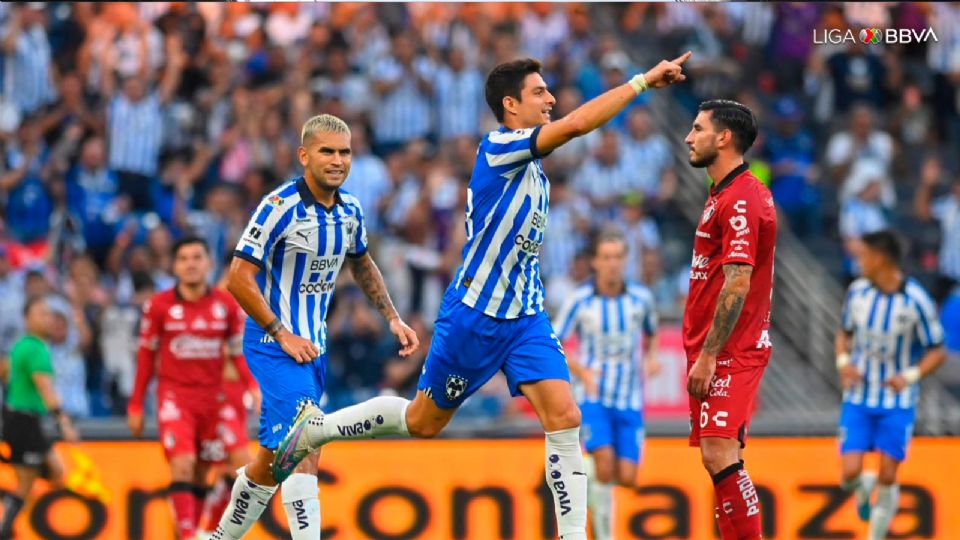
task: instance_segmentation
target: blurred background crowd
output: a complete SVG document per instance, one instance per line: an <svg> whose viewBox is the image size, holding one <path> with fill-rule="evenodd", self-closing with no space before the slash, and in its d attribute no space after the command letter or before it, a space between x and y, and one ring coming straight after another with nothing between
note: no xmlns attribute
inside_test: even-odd
<svg viewBox="0 0 960 540"><path fill-rule="evenodd" d="M701 99L727 97L749 104L761 120L761 135L749 156L752 168L774 191L783 220L841 280L857 276L852 257L860 235L892 225L910 235L910 267L946 301L944 317L960 322L960 296L947 297L960 274L960 3L776 4L443 4L59 3L0 3L0 356L22 331L21 304L29 295L54 295L56 381L68 412L78 416L122 415L132 386L139 307L151 294L172 286L170 246L177 237L192 232L205 237L214 255L218 281L252 209L277 183L301 175L297 154L301 124L319 111L339 115L352 125L354 158L346 189L362 200L374 252L400 309L426 339L440 296L459 260L466 188L480 135L497 127L484 102L484 76L494 64L523 55L539 58L556 101L554 119L650 66L638 65L630 51L647 48L669 55L691 48L690 82L671 91L690 114L670 121L686 130ZM676 167L687 166L652 120L646 93L605 128L560 148L543 162L553 190L541 268L551 309L590 272L587 248L591 232L610 222L622 228L630 244L628 276L651 287L664 320L677 320L683 308L693 230L675 220ZM391 336L345 272L330 317L329 399L333 408L381 391L412 392L423 356L400 360ZM939 41L896 46L814 43L814 30L861 28L933 28ZM496 380L467 405L461 415L494 416L517 413Z"/></svg>

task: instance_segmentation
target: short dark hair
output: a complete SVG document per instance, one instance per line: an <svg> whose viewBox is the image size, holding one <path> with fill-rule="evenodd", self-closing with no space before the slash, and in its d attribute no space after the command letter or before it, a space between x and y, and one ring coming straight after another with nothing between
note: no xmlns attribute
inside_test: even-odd
<svg viewBox="0 0 960 540"><path fill-rule="evenodd" d="M26 299L23 308L23 317L26 319L34 306L45 301L46 297L43 295L35 295Z"/></svg>
<svg viewBox="0 0 960 540"><path fill-rule="evenodd" d="M488 105L499 123L503 123L505 115L503 104L503 98L509 96L520 100L524 81L528 74L541 72L541 63L533 58L525 58L502 63L493 68L486 79L485 88L485 97Z"/></svg>
<svg viewBox="0 0 960 540"><path fill-rule="evenodd" d="M899 267L903 256L904 248L904 243L897 233L888 229L868 233L861 237L862 243L870 249L879 253L885 256L893 263Z"/></svg>
<svg viewBox="0 0 960 540"><path fill-rule="evenodd" d="M732 100L716 99L702 102L698 110L702 112L710 111L712 121L718 130L729 129L733 135L734 147L740 154L744 154L751 147L757 136L758 130L758 125L756 117L750 109L741 103Z"/></svg>
<svg viewBox="0 0 960 540"><path fill-rule="evenodd" d="M209 255L209 247L204 239L195 235L189 235L181 238L174 243L171 250L171 255L175 258L182 247L189 245L197 244L202 246L205 252Z"/></svg>
<svg viewBox="0 0 960 540"><path fill-rule="evenodd" d="M595 257L597 254L601 244L609 242L618 242L623 245L625 252L628 248L626 238L624 234L619 229L607 227L596 232L593 237L591 244L590 253L591 257Z"/></svg>

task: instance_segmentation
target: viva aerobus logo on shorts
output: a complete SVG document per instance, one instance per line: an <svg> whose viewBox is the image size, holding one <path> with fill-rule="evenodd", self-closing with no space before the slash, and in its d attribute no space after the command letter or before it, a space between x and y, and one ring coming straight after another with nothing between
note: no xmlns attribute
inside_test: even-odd
<svg viewBox="0 0 960 540"><path fill-rule="evenodd" d="M924 43L929 41L938 42L939 40L933 28L914 29L902 28L862 28L858 33L853 29L842 30L838 29L813 29L813 43L818 44L829 44L860 43L869 45L880 44L895 44Z"/></svg>

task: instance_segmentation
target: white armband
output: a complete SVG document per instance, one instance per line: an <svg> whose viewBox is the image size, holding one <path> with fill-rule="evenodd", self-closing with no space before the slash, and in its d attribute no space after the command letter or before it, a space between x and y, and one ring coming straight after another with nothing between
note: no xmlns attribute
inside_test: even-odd
<svg viewBox="0 0 960 540"><path fill-rule="evenodd" d="M903 377L908 384L913 384L917 383L920 379L922 375L919 366L912 366L904 371L902 374Z"/></svg>
<svg viewBox="0 0 960 540"><path fill-rule="evenodd" d="M628 83L633 88L637 95L645 91L649 88L647 83L643 74L638 74L631 78Z"/></svg>
<svg viewBox="0 0 960 540"><path fill-rule="evenodd" d="M837 355L836 360L836 366L838 370L843 368L851 363L851 357L848 352L844 352Z"/></svg>

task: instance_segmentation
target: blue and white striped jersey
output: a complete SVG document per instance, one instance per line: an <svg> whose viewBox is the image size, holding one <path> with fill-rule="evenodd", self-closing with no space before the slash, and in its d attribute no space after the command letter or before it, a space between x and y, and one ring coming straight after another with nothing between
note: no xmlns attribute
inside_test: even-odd
<svg viewBox="0 0 960 540"><path fill-rule="evenodd" d="M892 294L882 292L864 277L850 284L844 304L841 323L844 330L851 335L850 353L853 362L864 375L863 382L844 393L844 402L880 409L905 409L916 406L919 385L911 385L898 394L884 384L887 379L917 363L927 349L943 344L944 334L933 300L916 280L907 278L900 290Z"/></svg>
<svg viewBox="0 0 960 540"><path fill-rule="evenodd" d="M151 177L157 175L163 132L162 105L158 94L154 92L134 103L120 92L109 104L108 115L109 165L112 170L135 173Z"/></svg>
<svg viewBox="0 0 960 540"><path fill-rule="evenodd" d="M603 406L623 410L642 410L643 401L642 374L643 349L641 339L641 332L648 340L657 332L658 317L653 296L647 288L639 284L628 283L621 294L615 297L601 296L596 291L593 283L581 286L568 300L555 320L553 326L560 340L564 341L574 333L580 337L580 362L584 367L597 371L598 400ZM575 383L573 389L579 404L588 401L583 384Z"/></svg>
<svg viewBox="0 0 960 540"><path fill-rule="evenodd" d="M539 254L546 227L549 199L549 182L542 168L541 157L535 145L540 126L512 131L504 127L488 134L481 140L468 190L466 209L466 243L462 251L463 263L450 287L465 304L492 317L510 319L542 312L544 295L540 274Z"/></svg>
<svg viewBox="0 0 960 540"><path fill-rule="evenodd" d="M300 177L285 183L264 197L254 213L237 246L235 255L261 267L256 282L273 311L291 332L316 344L323 354L326 350L326 317L339 271L346 256L359 257L367 252L367 234L359 201L343 189L339 191L335 205L329 209L318 203L309 190L304 179ZM247 318L245 331L248 337L258 335L263 342L270 339L252 318Z"/></svg>

